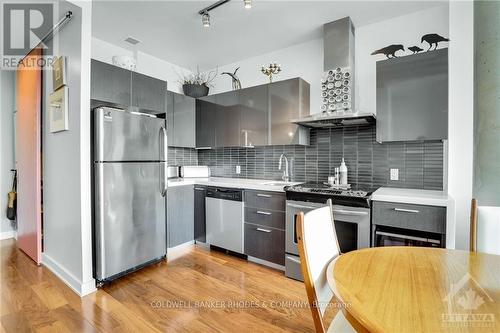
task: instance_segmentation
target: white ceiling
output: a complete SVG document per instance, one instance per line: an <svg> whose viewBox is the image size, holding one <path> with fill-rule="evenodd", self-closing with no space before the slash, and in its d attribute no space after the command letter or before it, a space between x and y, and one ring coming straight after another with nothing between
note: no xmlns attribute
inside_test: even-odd
<svg viewBox="0 0 500 333"><path fill-rule="evenodd" d="M186 68L195 69L197 64L203 70L227 64L320 37L323 24L349 15L357 27L443 4L443 2L431 1L278 1L253 0L253 9L244 10L242 0L234 0L210 12L212 26L208 29L202 27L200 15L196 12L216 1L109 1L93 0L92 36L126 48L129 44L122 41L128 36L132 36L142 41L136 48L141 51Z"/></svg>

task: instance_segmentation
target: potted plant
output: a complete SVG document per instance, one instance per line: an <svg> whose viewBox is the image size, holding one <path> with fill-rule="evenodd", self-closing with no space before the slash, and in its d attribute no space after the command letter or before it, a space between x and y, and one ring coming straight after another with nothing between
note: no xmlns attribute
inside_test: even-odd
<svg viewBox="0 0 500 333"><path fill-rule="evenodd" d="M202 97L208 95L210 86L212 86L211 83L217 75L218 69L213 70L208 72L200 73L198 66L197 68L197 72L192 74L182 76L181 82L183 89L184 94L191 97L196 98Z"/></svg>

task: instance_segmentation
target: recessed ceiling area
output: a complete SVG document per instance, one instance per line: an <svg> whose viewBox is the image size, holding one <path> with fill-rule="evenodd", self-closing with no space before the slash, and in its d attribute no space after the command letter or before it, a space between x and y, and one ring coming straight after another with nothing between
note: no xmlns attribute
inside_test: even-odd
<svg viewBox="0 0 500 333"><path fill-rule="evenodd" d="M210 28L204 28L198 11L215 1L93 1L92 36L123 48L130 48L130 44L123 41L130 35L142 42L137 46L137 50L183 67L193 69L199 64L201 70L205 70L276 50L321 37L323 24L346 16L351 17L356 27L366 25L447 3L440 1L259 1L254 1L251 9L244 9L243 0L233 0L215 9L210 12L211 24Z"/></svg>

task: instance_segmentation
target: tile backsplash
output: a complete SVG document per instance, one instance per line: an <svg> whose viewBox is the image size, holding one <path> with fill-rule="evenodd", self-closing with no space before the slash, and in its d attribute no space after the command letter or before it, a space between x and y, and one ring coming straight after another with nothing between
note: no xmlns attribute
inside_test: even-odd
<svg viewBox="0 0 500 333"><path fill-rule="evenodd" d="M442 141L377 143L375 137L375 125L366 126L311 130L311 137L310 146L271 146L251 148L220 148L211 150L189 151L174 149L176 164L181 164L188 158L191 163L195 161L202 165L208 165L213 176L238 178L281 179L282 171L278 171L278 163L280 155L284 152L288 157L290 162L291 180L296 181L326 181L328 176L334 174L334 168L340 165L343 156L348 168L348 182L354 185L373 186L384 186L441 190L443 186L443 145ZM389 176L391 167L399 169L399 181L391 181ZM236 174L236 165L241 166L241 174ZM171 159L169 147L169 165ZM197 157L192 155L197 153Z"/></svg>
<svg viewBox="0 0 500 333"><path fill-rule="evenodd" d="M170 166L175 166L177 165L181 166L188 165L198 165L198 155L197 150L190 148L168 147L168 151L167 164Z"/></svg>

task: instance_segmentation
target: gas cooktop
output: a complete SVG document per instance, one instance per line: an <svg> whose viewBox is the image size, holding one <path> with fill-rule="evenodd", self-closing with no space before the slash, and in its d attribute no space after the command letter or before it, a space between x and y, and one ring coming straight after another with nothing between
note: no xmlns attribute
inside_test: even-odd
<svg viewBox="0 0 500 333"><path fill-rule="evenodd" d="M373 188L358 186L347 189L340 189L334 188L325 183L309 182L285 187L286 196L288 200L305 201L315 202L324 201L331 198L335 203L347 205L369 207L371 195L377 188Z"/></svg>

